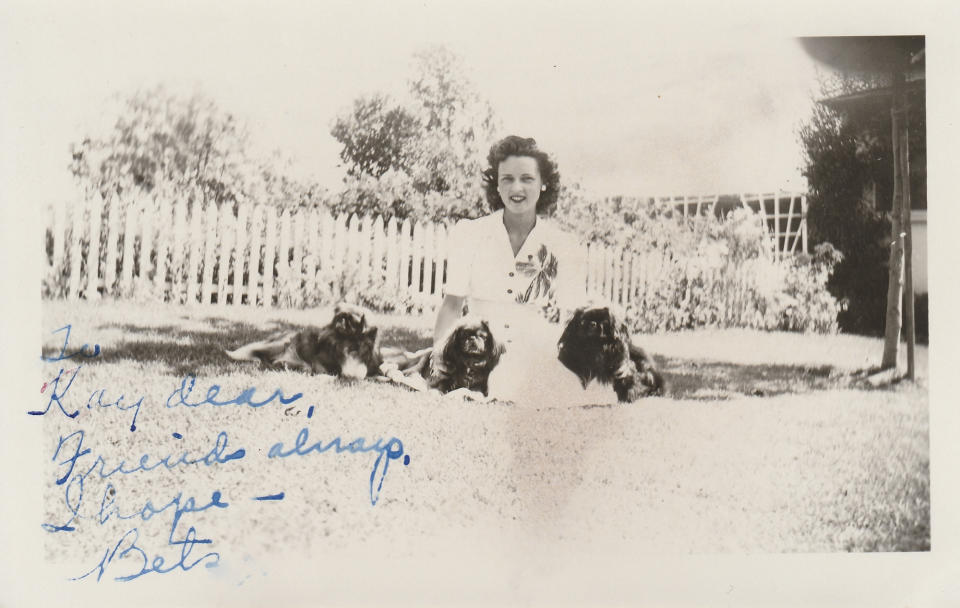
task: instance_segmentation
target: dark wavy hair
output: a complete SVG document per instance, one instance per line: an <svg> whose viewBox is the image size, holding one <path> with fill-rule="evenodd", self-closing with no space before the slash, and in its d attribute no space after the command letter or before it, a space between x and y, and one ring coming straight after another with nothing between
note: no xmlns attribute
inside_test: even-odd
<svg viewBox="0 0 960 608"><path fill-rule="evenodd" d="M552 215L556 207L560 184L560 176L555 162L544 152L539 149L534 139L510 135L495 143L491 148L487 158L488 168L482 172L482 179L487 200L493 212L505 207L497 188L499 164L511 156L529 157L534 158L537 162L542 182L546 187L540 194L536 207L537 215Z"/></svg>

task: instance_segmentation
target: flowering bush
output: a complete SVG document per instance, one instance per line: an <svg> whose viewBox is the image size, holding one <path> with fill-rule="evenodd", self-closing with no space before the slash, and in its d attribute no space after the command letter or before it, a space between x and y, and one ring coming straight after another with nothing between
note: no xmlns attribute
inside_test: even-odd
<svg viewBox="0 0 960 608"><path fill-rule="evenodd" d="M624 250L625 256L640 266L642 279L633 289L624 308L627 321L633 331L651 332L703 327L745 327L775 330L835 332L839 305L826 289L826 283L840 255L828 244L818 248L813 255L799 254L777 259L764 223L757 213L748 208L737 209L721 218L712 214L680 217L670 204L648 199L609 199L605 201L584 201L577 191L567 191L558 206L558 219L569 229L578 233L587 240Z"/></svg>

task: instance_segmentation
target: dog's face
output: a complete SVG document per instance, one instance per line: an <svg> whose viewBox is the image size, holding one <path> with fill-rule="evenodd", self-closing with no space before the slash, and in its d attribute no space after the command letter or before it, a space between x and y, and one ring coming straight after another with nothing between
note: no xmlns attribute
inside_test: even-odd
<svg viewBox="0 0 960 608"><path fill-rule="evenodd" d="M332 324L337 334L343 337L356 336L362 335L367 329L365 313L361 308L353 305L340 303L335 307Z"/></svg>
<svg viewBox="0 0 960 608"><path fill-rule="evenodd" d="M605 307L592 307L577 310L571 322L574 326L577 334L583 337L604 341L615 339L616 327L616 321L609 309Z"/></svg>
<svg viewBox="0 0 960 608"><path fill-rule="evenodd" d="M613 344L621 341L628 333L625 324L616 317L609 307L603 306L591 306L577 309L565 328L561 342L576 341L577 345L581 347L591 345L601 346Z"/></svg>
<svg viewBox="0 0 960 608"><path fill-rule="evenodd" d="M629 335L625 324L618 320L608 306L586 306L576 310L564 329L558 344L558 358L565 366L576 374L585 386L592 379L609 380L628 358Z"/></svg>
<svg viewBox="0 0 960 608"><path fill-rule="evenodd" d="M455 334L452 338L458 351L464 354L473 355L486 355L493 344L492 337L488 325L485 321L483 322L460 326L455 330Z"/></svg>
<svg viewBox="0 0 960 608"><path fill-rule="evenodd" d="M497 343L486 321L468 315L459 320L431 359L432 384L445 392L458 388L468 388L486 393L488 375L498 362L504 349Z"/></svg>
<svg viewBox="0 0 960 608"><path fill-rule="evenodd" d="M358 335L347 338L340 345L340 359L341 377L351 379L361 379L367 377L371 371L370 367L376 360L375 352L378 328L372 327L363 331Z"/></svg>

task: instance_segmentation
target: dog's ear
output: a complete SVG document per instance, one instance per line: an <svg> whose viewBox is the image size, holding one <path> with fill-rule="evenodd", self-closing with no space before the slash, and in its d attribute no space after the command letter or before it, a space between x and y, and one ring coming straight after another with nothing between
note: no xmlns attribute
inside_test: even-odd
<svg viewBox="0 0 960 608"><path fill-rule="evenodd" d="M456 359L456 349L457 337L462 329L462 321L448 331L431 353L429 365L429 378L428 382L431 388L435 388L442 387L450 376L450 370Z"/></svg>
<svg viewBox="0 0 960 608"><path fill-rule="evenodd" d="M492 337L492 332L490 328L489 324L487 320L484 319L480 321L480 326L487 334L487 335Z"/></svg>
<svg viewBox="0 0 960 608"><path fill-rule="evenodd" d="M376 326L372 326L362 331L363 337L369 339L370 341L375 343L378 337L378 332L379 328Z"/></svg>
<svg viewBox="0 0 960 608"><path fill-rule="evenodd" d="M489 338L489 345L487 349L490 357L489 362L491 368L498 363L499 359L505 351L505 346L500 342L496 338L491 330L487 321L483 320L481 323L482 328L485 329Z"/></svg>
<svg viewBox="0 0 960 608"><path fill-rule="evenodd" d="M499 360L506 350L506 347L501 343L491 338L491 344L489 364L489 369L498 364Z"/></svg>
<svg viewBox="0 0 960 608"><path fill-rule="evenodd" d="M570 318L565 327L558 342L558 347L563 348L564 344L572 339L575 339L583 318L584 312L584 308L581 307L574 310L572 317Z"/></svg>
<svg viewBox="0 0 960 608"><path fill-rule="evenodd" d="M348 315L358 322L362 330L367 328L366 319L366 311L361 307L357 305L344 302L340 302L335 305L334 312L334 319L342 315Z"/></svg>
<svg viewBox="0 0 960 608"><path fill-rule="evenodd" d="M444 368L448 368L452 363L456 361L459 354L457 351L457 344L461 335L465 330L462 324L458 324L447 334L442 343L440 351L440 362Z"/></svg>

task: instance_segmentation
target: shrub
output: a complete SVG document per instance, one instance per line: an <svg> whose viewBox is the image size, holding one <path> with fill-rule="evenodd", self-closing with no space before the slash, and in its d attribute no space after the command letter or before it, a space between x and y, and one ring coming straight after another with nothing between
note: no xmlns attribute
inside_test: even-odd
<svg viewBox="0 0 960 608"><path fill-rule="evenodd" d="M872 103L847 104L842 111L821 103L814 103L810 120L798 130L805 157L802 173L810 187L808 219L812 244L831 242L843 255L828 283L831 293L844 303L837 322L843 331L871 335L882 335L885 326L891 232L890 223L883 210L892 206L892 179L893 155L889 106L887 101ZM926 142L924 93L922 88L909 92L908 118L910 123L911 195L913 208L926 208ZM831 82L821 82L821 96L829 97L839 92L850 93L869 88L871 84L856 77L844 75ZM876 201L865 200L864 191L874 191Z"/></svg>
<svg viewBox="0 0 960 608"><path fill-rule="evenodd" d="M833 269L842 259L843 255L829 243L822 243L816 247L813 255L801 254L790 257L786 262L785 287L783 291L776 294L777 306L777 320L776 329L796 331L815 331L819 333L835 333L838 329L839 302L827 291L827 283Z"/></svg>
<svg viewBox="0 0 960 608"><path fill-rule="evenodd" d="M357 304L375 312L403 314L422 314L427 307L423 300L407 293L401 293L387 288L387 278L385 272L381 272L365 281L361 280L357 265L344 263L339 269L321 268L314 277L315 282L305 273L290 273L275 283L278 306L290 308L330 307L342 302ZM315 289L309 288L313 284L317 285Z"/></svg>
<svg viewBox="0 0 960 608"><path fill-rule="evenodd" d="M826 283L840 257L832 247L823 244L813 255L788 256L781 261L775 257L767 230L758 214L747 208L738 209L721 218L710 215L679 217L670 205L647 199L612 199L602 202L579 202L577 192L567 192L568 200L559 206L561 222L587 239L621 249L640 266L641 285L635 286L624 311L631 330L639 332L665 331L703 327L742 327L827 332L836 331L837 303L827 290Z"/></svg>
<svg viewBox="0 0 960 608"><path fill-rule="evenodd" d="M328 205L334 214L377 215L403 220L409 217L416 221L446 222L451 224L462 218L475 218L486 214L489 210L477 178L472 195L459 190L442 194L435 191L419 192L411 176L390 169L377 178L364 174L345 178L343 191Z"/></svg>

